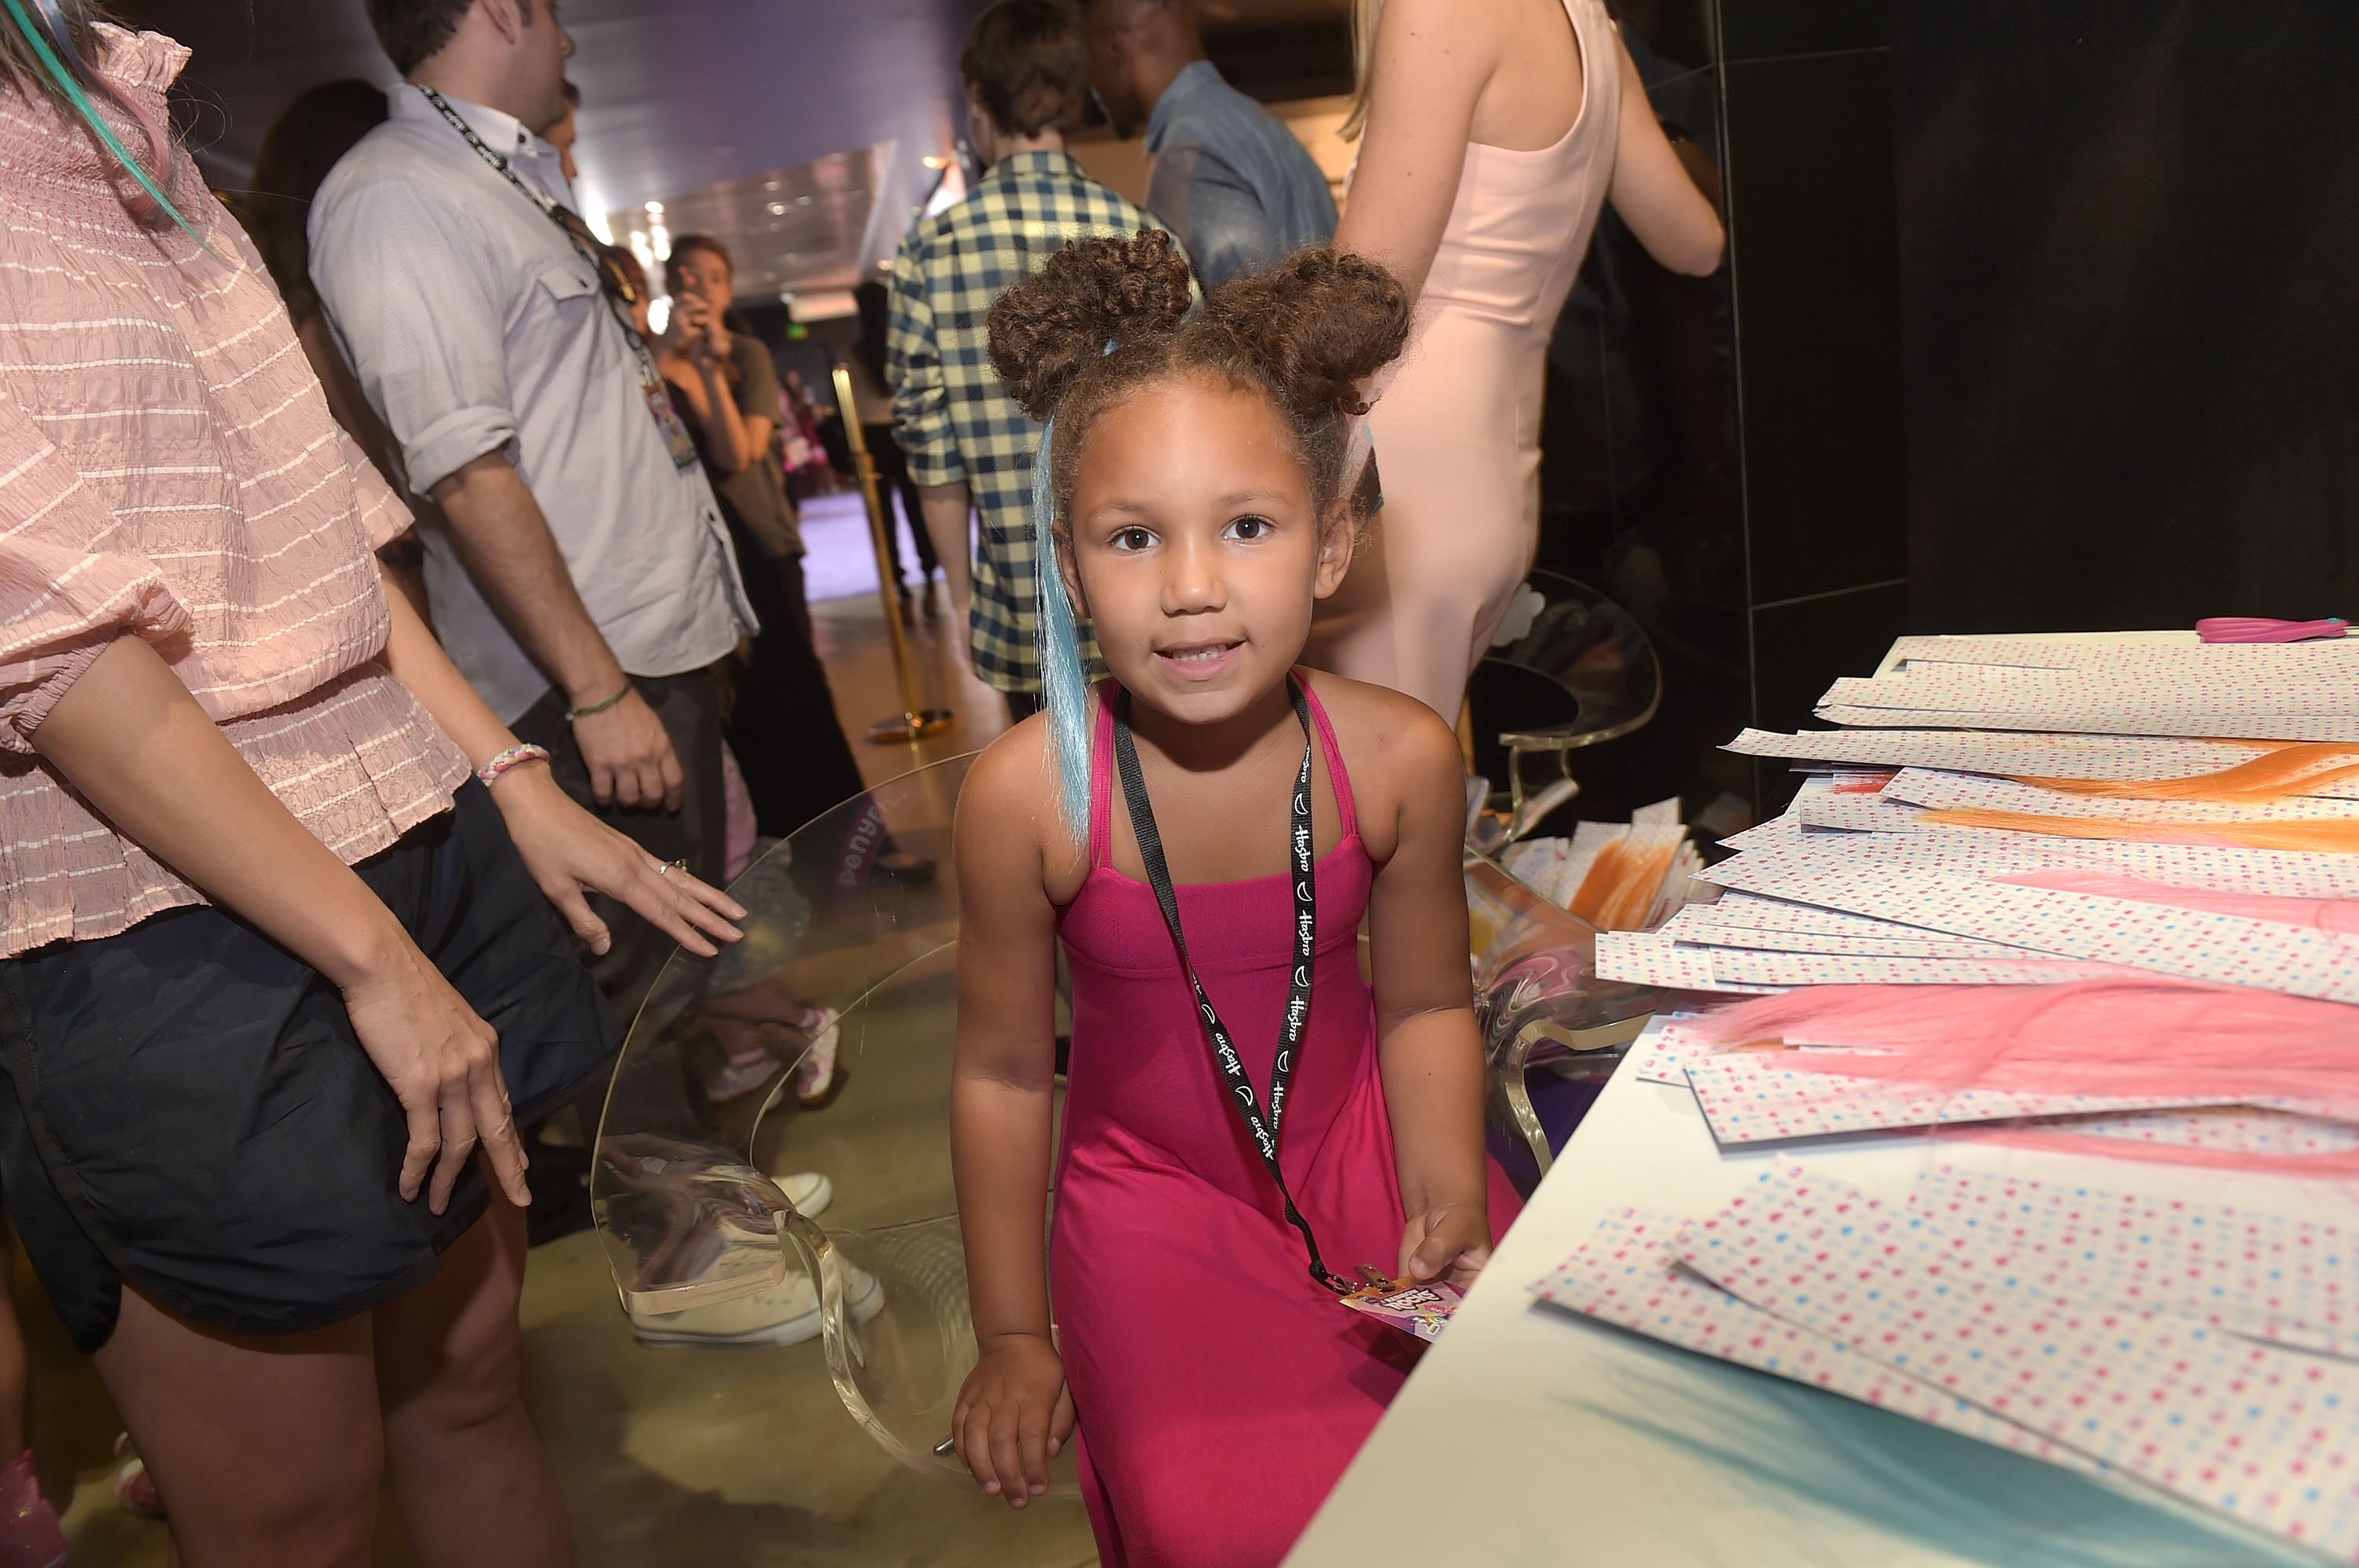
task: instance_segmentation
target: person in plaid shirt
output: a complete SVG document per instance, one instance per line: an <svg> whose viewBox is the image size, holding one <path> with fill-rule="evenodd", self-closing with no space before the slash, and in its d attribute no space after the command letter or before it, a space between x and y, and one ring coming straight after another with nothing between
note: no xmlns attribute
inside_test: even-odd
<svg viewBox="0 0 2359 1568"><path fill-rule="evenodd" d="M988 360L986 318L1000 294L1071 240L1163 227L1143 210L1089 178L1065 150L1065 132L1081 125L1087 93L1086 57L1074 15L1055 0L1002 0L976 17L960 57L974 147L988 170L963 201L910 230L895 262L886 360L897 429L958 613L969 616L973 666L985 681L1006 693L1016 720L1038 704L1029 481L1041 430L1008 397ZM969 510L980 511L981 533L969 582Z"/></svg>

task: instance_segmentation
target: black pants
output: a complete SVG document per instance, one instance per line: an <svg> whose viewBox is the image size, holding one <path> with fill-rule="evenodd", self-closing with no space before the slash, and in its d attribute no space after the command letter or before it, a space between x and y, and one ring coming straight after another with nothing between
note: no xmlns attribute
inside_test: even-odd
<svg viewBox="0 0 2359 1568"><path fill-rule="evenodd" d="M886 513L887 532L894 556L896 578L907 582L906 564L901 561L898 531L891 527L892 495L897 494L917 549L920 580L929 579L941 567L924 519L919 490L908 470L907 461L889 422L863 425L864 437L879 475L881 501Z"/></svg>
<svg viewBox="0 0 2359 1568"><path fill-rule="evenodd" d="M1042 709L1041 698L1036 693L1014 692L1002 692L1010 713L1011 724L1019 724Z"/></svg>
<svg viewBox="0 0 2359 1568"><path fill-rule="evenodd" d="M720 684L713 670L669 677L632 676L633 684L664 724L684 773L684 800L679 812L598 805L592 796L588 768L564 715L565 695L552 689L512 726L519 740L549 748L557 781L571 796L665 862L685 861L691 875L718 887L725 868L725 811L721 756ZM671 939L615 900L597 896L592 906L612 931L613 945L606 954L586 959L599 985L626 1020L632 1018L674 948Z"/></svg>
<svg viewBox="0 0 2359 1568"><path fill-rule="evenodd" d="M341 995L325 978L235 916L211 906L169 910L111 938L51 944L0 964L0 1174L12 1220L78 1348L90 1353L112 1335L125 1279L166 1306L213 1327L251 1334L293 1333L340 1321L388 1301L432 1274L438 1257L485 1212L480 1162L468 1163L442 1215L395 1191L408 1133L400 1103L365 1052ZM622 1028L579 964L566 929L515 851L496 804L471 779L453 806L353 868L469 1006L498 1032L500 1066L518 1118L528 1121L603 1078Z"/></svg>
<svg viewBox="0 0 2359 1568"><path fill-rule="evenodd" d="M735 679L734 701L727 728L727 740L740 765L762 834L783 837L865 789L855 760L838 717L826 673L816 653L800 558L766 558L745 534L738 532L739 556L747 594L763 626Z"/></svg>

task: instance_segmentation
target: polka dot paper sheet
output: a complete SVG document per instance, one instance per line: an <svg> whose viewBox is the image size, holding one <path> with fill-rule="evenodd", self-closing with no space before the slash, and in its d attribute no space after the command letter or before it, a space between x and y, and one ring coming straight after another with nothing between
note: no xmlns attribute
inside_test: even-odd
<svg viewBox="0 0 2359 1568"><path fill-rule="evenodd" d="M1985 809L2056 816L2156 823L2268 822L2359 818L2359 800L2306 796L2259 804L2234 804L2209 801L2145 800L2084 796L1999 779L1911 768L1902 770L1873 802L1905 811L1909 807Z"/></svg>
<svg viewBox="0 0 2359 1568"><path fill-rule="evenodd" d="M1685 1070L1688 1061L1711 1054L1719 1048L1699 1041L1688 1022L1676 1018L1660 1019L1645 1030L1626 1053L1626 1071L1641 1081L1684 1088L1689 1086Z"/></svg>
<svg viewBox="0 0 2359 1568"><path fill-rule="evenodd" d="M1764 876L1788 872L1842 872L1854 866L1985 877L2037 868L2097 868L2190 888L2296 898L2359 898L2359 856L2229 847L2072 840L1947 826L1919 833L1811 833L1792 817L1782 817L1726 840L1744 853L1708 869L1702 878L1722 887L1760 892Z"/></svg>
<svg viewBox="0 0 2359 1568"><path fill-rule="evenodd" d="M2021 1276L2038 1289L2063 1290L2129 1311L2153 1310L2200 1319L2242 1335L2346 1358L2359 1358L2359 1239L2335 1226L2277 1215L2036 1181L1943 1165L1922 1174L1910 1196L1908 1209L1944 1237L1967 1237L1976 1247L2027 1256Z"/></svg>
<svg viewBox="0 0 2359 1568"><path fill-rule="evenodd" d="M1969 937L2012 943L2049 955L2116 964L2187 979L2245 985L2336 1001L2359 1003L2359 940L2284 923L2072 893L2022 887L1958 876L1855 866L1794 872L1767 871L1740 856L1711 872L1722 885Z"/></svg>
<svg viewBox="0 0 2359 1568"><path fill-rule="evenodd" d="M2005 944L1962 938L1948 938L1899 926L1869 922L1868 930L1854 934L1777 931L1729 925L1706 918L1675 923L1665 931L1682 944L1791 953L1812 953L1845 956L1964 960L1989 959L2021 961L2021 950Z"/></svg>
<svg viewBox="0 0 2359 1568"><path fill-rule="evenodd" d="M1820 731L1791 735L1746 729L1724 748L1742 755L1810 762L1932 768L1984 774L2123 780L2178 779L2216 772L2267 755L2258 748L2188 738L1919 730Z"/></svg>
<svg viewBox="0 0 2359 1568"><path fill-rule="evenodd" d="M2223 679L2277 683L2290 679L2359 679L2359 639L2306 641L2299 644L2213 644L2048 637L2008 637L1917 635L1897 638L1890 658L1908 673L1941 665L2057 670L2136 670L2148 677L2215 674Z"/></svg>
<svg viewBox="0 0 2359 1568"><path fill-rule="evenodd" d="M1883 797L1830 796L1796 801L1791 814L1806 827L1864 833L1916 834L1937 831L1942 824L1925 822L1919 808Z"/></svg>
<svg viewBox="0 0 2359 1568"><path fill-rule="evenodd" d="M2104 1138L2241 1156L2257 1155L2287 1160L2316 1159L2359 1154L2359 1126L2318 1116L2236 1107L2203 1110L2141 1112L2073 1122L2062 1129L2079 1136Z"/></svg>
<svg viewBox="0 0 2359 1568"><path fill-rule="evenodd" d="M2057 730L2104 735L2139 734L2167 736L2202 737L2231 735L2257 739L2326 742L2359 742L2359 717L2238 713L2038 709L1903 709L1822 700L1813 715L1825 722L1863 727L1928 728L2035 732Z"/></svg>
<svg viewBox="0 0 2359 1568"><path fill-rule="evenodd" d="M1751 931L1812 934L1875 936L1897 933L1926 935L1887 921L1744 893L1729 893L1711 904L1691 906L1681 913L1686 920L1702 929Z"/></svg>
<svg viewBox="0 0 2359 1568"><path fill-rule="evenodd" d="M2046 670L1983 666L1920 665L1897 674L1837 680L1821 699L1823 703L1907 710L1992 709L2054 713L2060 730L2100 719L2113 734L2142 734L2149 721L2193 711L2236 719L2289 716L2338 720L2359 729L2359 667L2347 662L2313 679L2238 677L2190 666ZM2277 738L2237 723L2217 734L2238 738Z"/></svg>
<svg viewBox="0 0 2359 1568"><path fill-rule="evenodd" d="M1675 1345L1816 1387L2090 1474L2104 1468L2098 1461L1851 1349L1836 1339L1810 1330L1745 1303L1676 1263L1668 1249L1685 1222L1633 1209L1603 1220L1594 1236L1555 1271L1531 1287L1537 1298Z"/></svg>
<svg viewBox="0 0 2359 1568"><path fill-rule="evenodd" d="M2015 961L1962 960L1743 951L1725 948L1703 948L1713 977L1721 985L1766 985L1781 987L1803 985L1852 984L1956 985L1970 984L2045 985L2100 978L2115 972L2113 967L2026 955Z"/></svg>
<svg viewBox="0 0 2359 1568"><path fill-rule="evenodd" d="M1744 1301L1841 1342L1890 1369L1922 1380L2147 1482L2346 1562L2359 1560L2359 1367L2258 1344L2182 1316L2119 1309L2076 1285L2044 1286L2036 1258L1969 1233L1941 1235L1921 1215L1880 1204L1841 1183L1793 1167L1767 1172L1718 1215L1686 1227L1676 1245L1680 1260Z"/></svg>
<svg viewBox="0 0 2359 1568"><path fill-rule="evenodd" d="M1984 1122L2114 1114L2132 1111L2230 1104L2224 1099L2180 1096L2118 1097L1947 1088L1805 1071L1781 1064L1789 1052L1753 1050L1699 1054L1692 1046L1681 1054L1681 1065L1716 1142L1731 1146Z"/></svg>
<svg viewBox="0 0 2359 1568"><path fill-rule="evenodd" d="M1599 977L1678 990L1751 994L1779 990L1782 986L1723 982L1714 977L1708 950L1685 948L1657 933L1603 931L1595 939L1595 973Z"/></svg>

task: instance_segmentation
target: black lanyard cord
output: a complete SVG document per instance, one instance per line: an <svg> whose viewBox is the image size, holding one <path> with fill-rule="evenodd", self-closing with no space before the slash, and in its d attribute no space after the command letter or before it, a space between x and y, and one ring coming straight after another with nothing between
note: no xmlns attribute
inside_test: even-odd
<svg viewBox="0 0 2359 1568"><path fill-rule="evenodd" d="M638 300L625 292L585 221L576 212L521 179L506 158L488 146L439 91L420 85L419 91L479 156L551 221L602 281L600 291L637 362L643 392L677 468L688 469L700 461L692 441L671 401L657 359L625 310Z"/></svg>
<svg viewBox="0 0 2359 1568"><path fill-rule="evenodd" d="M1232 1036L1212 1003L1188 953L1176 896L1127 719L1128 693L1117 693L1114 727L1114 758L1147 876L1192 989L1216 1068L1282 1198L1286 1218L1306 1242L1310 1277L1325 1289L1346 1294L1354 1288L1326 1269L1311 1228L1293 1200L1278 1158L1278 1137L1288 1089L1309 1018L1316 956L1316 882L1311 808L1311 770L1316 741L1306 694L1299 681L1290 681L1292 703L1305 735L1305 751L1292 793L1289 844L1296 918L1295 958L1270 1082L1266 1118Z"/></svg>
<svg viewBox="0 0 2359 1568"><path fill-rule="evenodd" d="M421 86L418 89L485 162L549 217L584 259L595 267L602 265L599 256L573 225L579 223L586 231L586 221L517 175L507 158L489 147L436 89Z"/></svg>

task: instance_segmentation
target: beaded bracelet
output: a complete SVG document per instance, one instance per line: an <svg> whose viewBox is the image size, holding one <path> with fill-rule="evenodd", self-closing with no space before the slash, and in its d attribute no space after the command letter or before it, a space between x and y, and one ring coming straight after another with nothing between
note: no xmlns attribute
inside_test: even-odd
<svg viewBox="0 0 2359 1568"><path fill-rule="evenodd" d="M636 689L627 680L622 688L607 698L593 703L568 709L565 714L566 723L571 724L582 718L605 712L616 706Z"/></svg>
<svg viewBox="0 0 2359 1568"><path fill-rule="evenodd" d="M510 747L498 753L477 770L476 777L484 787L489 788L504 774L520 764L532 761L549 762L550 755L547 749L536 745L525 744Z"/></svg>

